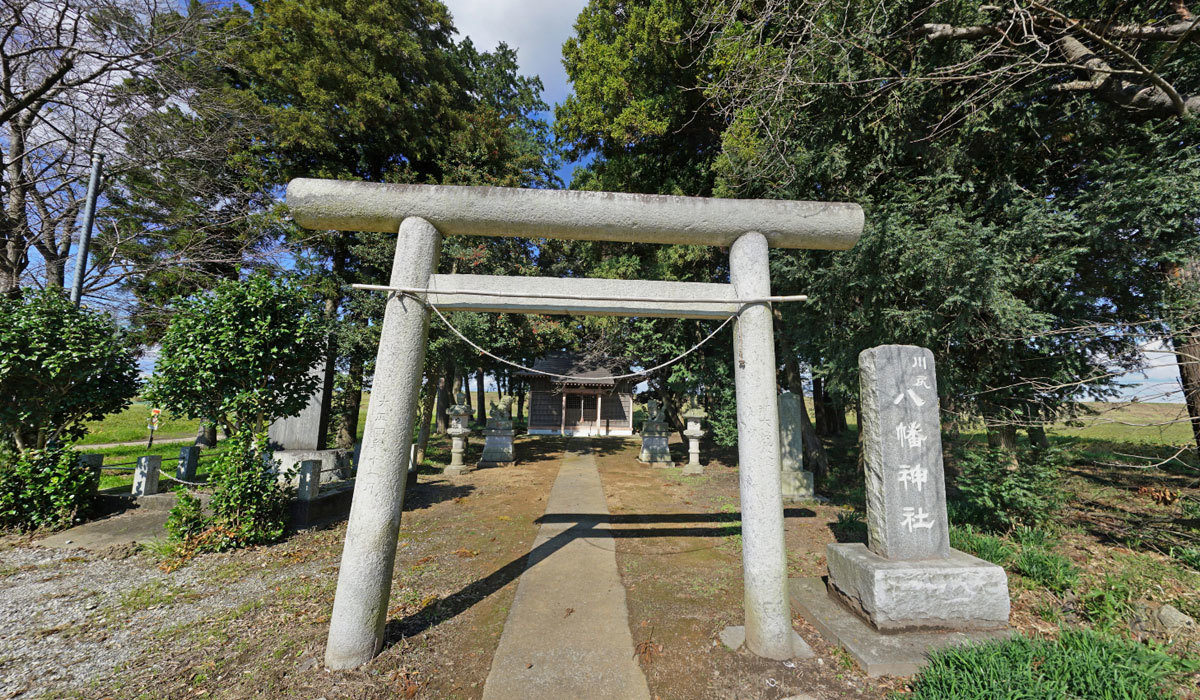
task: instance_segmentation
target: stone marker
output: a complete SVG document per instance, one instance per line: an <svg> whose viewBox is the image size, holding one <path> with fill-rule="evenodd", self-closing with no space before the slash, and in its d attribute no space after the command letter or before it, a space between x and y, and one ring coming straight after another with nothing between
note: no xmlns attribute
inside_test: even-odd
<svg viewBox="0 0 1200 700"><path fill-rule="evenodd" d="M1007 625L1009 602L1006 574L1002 568L949 547L940 434L940 416L933 356L930 350L913 346L889 345L866 350L859 356L869 548L859 544L828 544L829 589L879 630L947 629L958 630L1003 628Z"/></svg>
<svg viewBox="0 0 1200 700"><path fill-rule="evenodd" d="M784 500L793 501L812 499L815 495L813 473L803 469L802 411L806 410L802 397L785 390L779 397L779 405L781 464L781 487Z"/></svg>
<svg viewBox="0 0 1200 700"><path fill-rule="evenodd" d="M176 472L176 479L185 482L194 482L196 478L200 448L194 445L181 447L178 456Z"/></svg>
<svg viewBox="0 0 1200 700"><path fill-rule="evenodd" d="M90 475L93 483L92 490L98 488L100 479L102 475L103 454L88 453L79 455L78 461L81 467L90 470Z"/></svg>
<svg viewBox="0 0 1200 700"><path fill-rule="evenodd" d="M321 479L322 464L321 460L304 460L298 464L298 479L297 496L300 500L309 501L316 499L319 495Z"/></svg>
<svg viewBox="0 0 1200 700"><path fill-rule="evenodd" d="M702 429L702 423L707 417L707 413L697 404L689 402L682 413L686 426L684 435L689 441L689 460L683 469L682 474L702 474L704 470L699 460L700 440L706 432Z"/></svg>
<svg viewBox="0 0 1200 700"><path fill-rule="evenodd" d="M448 476L457 476L474 470L474 465L468 465L464 463L464 454L468 445L468 438L471 433L469 422L472 412L471 407L466 405L465 394L459 392L456 405L450 407L447 412L451 421L446 433L451 437L451 461L443 473ZM511 441L509 455L511 460Z"/></svg>
<svg viewBox="0 0 1200 700"><path fill-rule="evenodd" d="M131 494L136 497L158 494L159 479L162 457L157 455L137 457Z"/></svg>
<svg viewBox="0 0 1200 700"><path fill-rule="evenodd" d="M268 438L273 450L301 450L305 451L322 450L326 448L326 439L325 432L328 428L328 415L324 412L323 391L323 382L325 374L325 362L320 362L310 370L310 375L315 375L318 381L317 388L310 397L306 406L298 415L279 419L268 425Z"/></svg>
<svg viewBox="0 0 1200 700"><path fill-rule="evenodd" d="M514 397L506 396L498 403L490 403L488 420L484 432L485 440L483 452L476 466L480 467L509 466L515 462L513 441L514 437L511 415L511 407Z"/></svg>
<svg viewBox="0 0 1200 700"><path fill-rule="evenodd" d="M642 444L638 459L642 463L663 467L675 466L668 449L668 438L670 431L663 419L661 408L658 400L652 399L647 402L647 418L642 428L641 435Z"/></svg>

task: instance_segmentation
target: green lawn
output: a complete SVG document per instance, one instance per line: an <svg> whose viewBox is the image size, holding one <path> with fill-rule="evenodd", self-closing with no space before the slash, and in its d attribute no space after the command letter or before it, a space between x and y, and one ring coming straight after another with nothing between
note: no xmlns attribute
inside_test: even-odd
<svg viewBox="0 0 1200 700"><path fill-rule="evenodd" d="M99 487L103 489L118 487L127 487L132 485L132 464L139 456L158 455L162 457L162 473L174 476L177 457L181 448L187 444L157 444L148 449L143 445L113 447L109 448L88 449L86 445L76 446L79 452L104 455L104 466L122 465L128 467L130 471L104 470ZM221 443L215 448L202 451L198 469L198 475L201 481L208 474L207 464L211 464L212 458L228 449L228 443ZM163 485L164 489L173 484L164 480Z"/></svg>
<svg viewBox="0 0 1200 700"><path fill-rule="evenodd" d="M106 416L103 420L87 424L89 433L77 445L99 444L140 441L145 442L149 436L147 428L152 406L145 402L137 401L124 411ZM165 412L160 415L159 428L155 434L155 439L195 436L198 426L198 421L182 420L171 420Z"/></svg>

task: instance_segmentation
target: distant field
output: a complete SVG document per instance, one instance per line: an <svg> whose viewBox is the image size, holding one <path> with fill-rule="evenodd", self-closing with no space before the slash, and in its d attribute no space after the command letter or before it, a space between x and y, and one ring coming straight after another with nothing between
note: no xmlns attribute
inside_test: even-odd
<svg viewBox="0 0 1200 700"><path fill-rule="evenodd" d="M145 402L138 401L122 412L106 416L103 420L87 424L89 433L77 444L81 445L139 441L146 441L150 435L147 427L152 406ZM187 437L195 436L198 426L198 421L179 420L170 420L164 412L160 415L159 428L155 434L156 440L160 438Z"/></svg>
<svg viewBox="0 0 1200 700"><path fill-rule="evenodd" d="M1139 443L1169 445L1181 445L1193 442L1193 435L1185 404L1110 402L1089 402L1082 405L1093 415L1083 415L1075 422L1083 424L1078 427L1059 424L1050 429L1053 434L1114 442Z"/></svg>

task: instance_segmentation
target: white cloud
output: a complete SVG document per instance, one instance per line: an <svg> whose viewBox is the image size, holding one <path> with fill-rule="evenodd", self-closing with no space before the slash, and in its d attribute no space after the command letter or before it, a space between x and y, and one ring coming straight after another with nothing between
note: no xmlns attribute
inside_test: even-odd
<svg viewBox="0 0 1200 700"><path fill-rule="evenodd" d="M540 76L545 86L544 100L551 105L562 101L569 92L566 74L561 63L561 46L572 33L575 19L586 4L586 0L443 0L453 15L454 23L461 36L471 38L477 49L484 51L493 49L502 41L517 50L521 73Z"/></svg>

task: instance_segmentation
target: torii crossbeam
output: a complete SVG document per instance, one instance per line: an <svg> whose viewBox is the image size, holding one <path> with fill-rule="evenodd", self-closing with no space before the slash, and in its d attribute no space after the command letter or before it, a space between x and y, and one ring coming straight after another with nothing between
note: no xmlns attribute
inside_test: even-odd
<svg viewBox="0 0 1200 700"><path fill-rule="evenodd" d="M287 201L298 224L309 228L399 233L389 287L432 291L419 297L444 309L527 313L647 316L720 319L737 314L734 336L746 633L747 649L769 659L793 657L791 618L787 590L774 342L770 304L768 247L841 250L851 248L862 234L863 212L856 204L765 200L738 200L616 193L422 185L392 185L297 178L288 185ZM423 370L429 312L423 304L401 294L391 294L386 306L373 386L325 656L328 668L352 668L370 660L382 647L412 437ZM520 236L537 238L728 246L730 250L730 284L584 279L515 278L435 274L442 235ZM485 294L526 291L525 298ZM593 299L556 299L573 294Z"/></svg>

